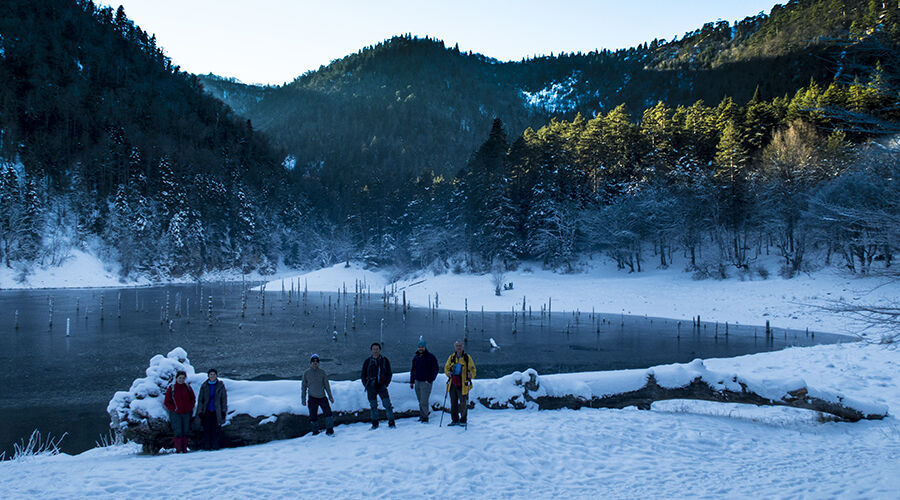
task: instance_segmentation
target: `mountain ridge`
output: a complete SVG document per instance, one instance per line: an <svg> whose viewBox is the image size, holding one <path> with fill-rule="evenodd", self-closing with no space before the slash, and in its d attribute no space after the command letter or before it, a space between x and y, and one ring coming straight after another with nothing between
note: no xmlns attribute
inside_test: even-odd
<svg viewBox="0 0 900 500"><path fill-rule="evenodd" d="M690 104L700 99L713 104L726 97L745 103L758 91L764 99L791 94L811 81L828 82L838 73L836 60L848 48L835 43L888 23L896 40L897 8L866 0L794 0L772 8L771 13L748 17L732 25L725 21L711 22L671 42L657 39L627 49L569 53L503 62L481 54L446 47L442 40L402 35L369 46L303 74L283 86L269 88L256 103L230 102L276 143L298 157L300 164L338 163L343 170L355 165L378 170L384 161L333 151L363 147L374 139L394 143L383 153L404 172L418 172L423 166L413 167L402 157L409 128L438 127L439 134L462 134L423 164L443 175L453 175L465 162L492 118L500 117L512 135L546 124L552 116L571 119L577 112L589 117L624 103L637 115L661 100L669 105ZM363 110L365 126L347 132L327 115L343 115L354 109ZM563 87L568 91L565 106L528 97L552 94L552 89ZM301 133L340 141L340 147L321 148L299 137ZM201 78L207 90L221 94L219 82ZM400 129L387 135L371 132L387 125ZM808 20L823 19L819 25Z"/></svg>

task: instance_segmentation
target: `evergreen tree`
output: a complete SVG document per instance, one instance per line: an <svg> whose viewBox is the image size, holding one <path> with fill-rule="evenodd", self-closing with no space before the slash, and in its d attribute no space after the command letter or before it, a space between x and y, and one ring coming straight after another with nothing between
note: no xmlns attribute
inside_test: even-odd
<svg viewBox="0 0 900 500"><path fill-rule="evenodd" d="M18 239L19 229L21 201L18 176L13 166L6 162L0 162L0 241L2 245L3 258L7 267L11 267L11 261L13 257L14 249Z"/></svg>
<svg viewBox="0 0 900 500"><path fill-rule="evenodd" d="M606 148L608 171L607 184L610 192L622 192L625 184L633 180L637 171L639 171L643 154L641 146L639 127L631 122L631 116L624 104L616 107L606 116L603 132Z"/></svg>
<svg viewBox="0 0 900 500"><path fill-rule="evenodd" d="M588 121L575 146L576 159L588 178L591 193L599 193L607 184L609 165L609 154L607 150L605 131L605 116L599 112L595 117Z"/></svg>
<svg viewBox="0 0 900 500"><path fill-rule="evenodd" d="M558 180L559 170L549 161L540 167L537 181L532 189L530 210L526 224L528 250L529 254L541 260L545 265L554 267L564 264L568 265L575 252L576 230L576 214L572 202L562 195Z"/></svg>
<svg viewBox="0 0 900 500"><path fill-rule="evenodd" d="M746 167L749 159L747 151L743 147L743 139L736 125L731 121L727 121L721 135L716 154L714 177L718 184L719 192L720 220L729 233L728 241L720 240L719 244L723 257L727 256L736 267L743 268L747 266L747 233L745 223L747 219L749 205Z"/></svg>
<svg viewBox="0 0 900 500"><path fill-rule="evenodd" d="M759 152L769 142L773 130L778 123L778 119L775 111L771 104L760 99L758 88L751 101L747 104L743 121L745 133L745 139L749 152L752 154Z"/></svg>
<svg viewBox="0 0 900 500"><path fill-rule="evenodd" d="M647 142L647 153L645 162L647 170L645 174L646 178L651 179L660 176L667 176L672 168L676 165L677 159L675 126L672 120L673 110L660 101L653 107L645 110L641 121L641 134Z"/></svg>
<svg viewBox="0 0 900 500"><path fill-rule="evenodd" d="M24 185L22 187L22 194L21 198L24 205L21 221L20 238L20 249L19 256L22 260L29 261L35 260L43 247L42 234L43 236L43 212L42 203L38 193L37 187L33 178L26 178Z"/></svg>
<svg viewBox="0 0 900 500"><path fill-rule="evenodd" d="M465 226L470 248L481 254L489 267L496 257L505 262L515 254L516 237L515 232L514 211L511 200L510 172L507 157L508 145L502 120L495 119L488 137L469 162L463 175L464 179Z"/></svg>

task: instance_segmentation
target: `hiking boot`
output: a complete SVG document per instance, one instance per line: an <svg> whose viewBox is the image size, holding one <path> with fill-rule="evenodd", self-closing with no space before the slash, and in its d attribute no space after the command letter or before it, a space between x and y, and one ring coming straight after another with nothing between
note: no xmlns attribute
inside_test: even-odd
<svg viewBox="0 0 900 500"><path fill-rule="evenodd" d="M319 434L321 432L318 430L314 430L313 432L312 430L312 435L314 436Z"/></svg>
<svg viewBox="0 0 900 500"><path fill-rule="evenodd" d="M326 431L326 435L330 435L328 436L334 435L334 431L333 428L328 428Z"/></svg>
<svg viewBox="0 0 900 500"><path fill-rule="evenodd" d="M450 426L458 426L461 424L457 421L452 421L448 424L448 428Z"/></svg>
<svg viewBox="0 0 900 500"><path fill-rule="evenodd" d="M394 428L396 427L395 422L394 420L390 420L388 424L389 428Z"/></svg>
<svg viewBox="0 0 900 500"><path fill-rule="evenodd" d="M429 417L425 416L426 417L423 417L419 420L423 423L428 423L429 421Z"/></svg>
<svg viewBox="0 0 900 500"><path fill-rule="evenodd" d="M371 429L377 429L379 426L379 422L377 421L373 421L371 425Z"/></svg>

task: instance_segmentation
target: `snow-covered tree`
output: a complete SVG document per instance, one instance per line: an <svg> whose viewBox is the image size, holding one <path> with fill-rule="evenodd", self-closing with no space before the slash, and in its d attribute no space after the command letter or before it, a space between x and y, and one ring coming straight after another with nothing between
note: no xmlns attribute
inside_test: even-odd
<svg viewBox="0 0 900 500"><path fill-rule="evenodd" d="M22 187L22 197L23 207L21 218L19 250L19 258L31 262L37 258L43 247L42 239L44 228L42 200L39 195L37 187L33 178L27 177Z"/></svg>
<svg viewBox="0 0 900 500"><path fill-rule="evenodd" d="M772 140L763 151L759 180L761 184L759 191L760 216L767 233L772 237L776 247L785 261L783 275L790 277L799 271L803 262L807 247L808 226L803 216L808 207L808 196L815 185L838 174L846 157L843 133L835 132L828 138L822 137L811 124L798 121L792 123L786 128L776 132Z"/></svg>
<svg viewBox="0 0 900 500"><path fill-rule="evenodd" d="M11 267L11 262L19 236L22 211L22 203L20 192L18 175L13 165L6 162L0 162L0 247L3 259L7 267Z"/></svg>
<svg viewBox="0 0 900 500"><path fill-rule="evenodd" d="M577 214L571 201L562 196L557 179L559 172L551 166L540 169L537 181L532 191L529 215L525 226L529 254L542 260L545 265L554 267L563 264L569 264L575 252L575 233L577 225Z"/></svg>

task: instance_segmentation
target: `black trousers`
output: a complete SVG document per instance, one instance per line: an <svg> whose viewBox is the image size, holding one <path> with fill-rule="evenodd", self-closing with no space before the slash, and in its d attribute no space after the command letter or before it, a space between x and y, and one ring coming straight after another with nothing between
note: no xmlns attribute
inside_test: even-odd
<svg viewBox="0 0 900 500"><path fill-rule="evenodd" d="M311 422L317 422L318 418L318 410L321 406L323 416L327 418L332 416L332 411L327 397L318 398L311 396L308 397L309 417Z"/></svg>
<svg viewBox="0 0 900 500"><path fill-rule="evenodd" d="M218 422L218 419L214 411L204 411L201 415L201 421L203 430L202 437L202 444L204 449L209 450L218 450L220 447L220 442L221 428Z"/></svg>

